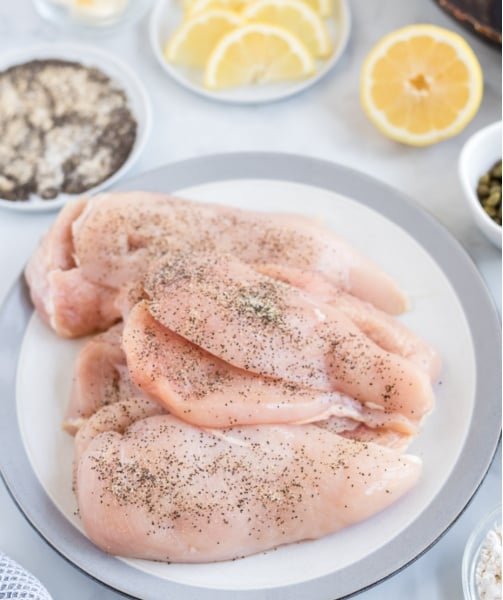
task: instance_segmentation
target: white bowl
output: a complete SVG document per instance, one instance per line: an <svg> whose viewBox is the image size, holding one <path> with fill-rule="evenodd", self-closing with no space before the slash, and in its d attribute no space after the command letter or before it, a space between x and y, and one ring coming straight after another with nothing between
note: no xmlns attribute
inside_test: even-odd
<svg viewBox="0 0 503 600"><path fill-rule="evenodd" d="M128 99L130 109L137 122L137 129L136 138L130 155L121 167L108 178L98 185L86 191L85 195L96 193L110 186L122 177L133 165L140 155L146 143L151 128L152 112L150 102L144 87L140 80L128 66L111 55L92 46L54 43L50 44L31 46L0 56L0 72L12 66L37 59L58 59L78 62L86 66L96 67L107 75L123 89ZM60 208L70 199L84 194L72 194L60 193L56 198L49 200L44 200L33 194L28 201L12 201L0 198L0 207L21 211L34 212L48 211Z"/></svg>
<svg viewBox="0 0 503 600"><path fill-rule="evenodd" d="M168 63L163 56L163 49L166 43L183 20L184 14L181 5L181 0L158 0L151 13L149 29L150 41L153 52L162 69L172 78L189 90L210 99L228 103L241 104L256 104L270 102L286 98L298 93L310 87L326 75L341 57L348 41L351 25L350 13L347 0L332 0L333 6L332 16L327 17L326 22L334 49L332 55L328 59L316 61L316 73L311 77L298 81L288 81L266 84L244 86L227 90L217 91L210 91L203 86L203 69L189 69Z"/></svg>
<svg viewBox="0 0 503 600"><path fill-rule="evenodd" d="M502 244L502 228L489 217L479 202L476 190L479 178L491 168L496 162L502 158L502 122L498 121L480 130L467 140L461 152L458 165L460 178L470 210L477 225L490 241L501 248Z"/></svg>
<svg viewBox="0 0 503 600"><path fill-rule="evenodd" d="M480 521L472 532L467 542L463 556L462 567L462 581L465 600L479 600L479 595L477 591L476 576L476 569L482 547L487 535L491 529L501 528L501 507L497 507Z"/></svg>

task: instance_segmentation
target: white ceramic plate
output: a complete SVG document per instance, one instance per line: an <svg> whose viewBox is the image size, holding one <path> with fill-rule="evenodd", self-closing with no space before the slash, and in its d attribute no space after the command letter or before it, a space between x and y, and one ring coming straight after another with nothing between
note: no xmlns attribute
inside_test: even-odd
<svg viewBox="0 0 503 600"><path fill-rule="evenodd" d="M371 519L320 540L298 543L236 561L197 565L160 563L112 558L95 548L82 532L71 487L72 440L59 429L68 397L73 360L84 341L60 340L34 315L21 282L14 288L0 314L0 357L0 434L4 447L0 464L9 489L29 520L59 552L90 575L118 590L145 600L231 598L257 600L271 596L279 600L340 598L373 584L407 564L430 546L459 515L482 480L496 448L501 425L500 385L501 351L499 322L479 276L461 248L437 223L389 187L346 168L315 160L281 155L247 154L193 159L137 177L120 188L175 192L198 200L269 211L289 211L320 217L394 276L412 298L413 308L402 320L433 344L441 353L444 364L440 384L436 387L437 406L411 450L423 459L424 471L418 487L391 507Z"/></svg>
<svg viewBox="0 0 503 600"><path fill-rule="evenodd" d="M188 69L169 63L164 59L163 52L166 43L183 19L183 11L181 7L181 0L158 0L151 14L149 29L151 47L162 69L170 76L183 86L192 91L206 97L217 101L240 104L254 104L270 102L286 98L298 93L310 87L327 74L340 58L346 46L351 28L350 15L347 0L332 0L333 6L332 15L326 19L327 25L334 49L333 53L327 60L317 60L316 72L312 77L298 81L290 81L242 87L223 91L210 91L203 86L203 73L201 69Z"/></svg>
<svg viewBox="0 0 503 600"><path fill-rule="evenodd" d="M103 182L85 192L86 195L98 192L117 182L129 170L139 157L146 143L151 127L151 105L143 85L136 75L125 64L106 52L102 51L90 46L57 43L37 46L30 46L0 56L0 72L12 66L33 60L56 59L75 61L90 67L96 67L102 71L120 86L126 93L131 111L137 122L137 132L135 142L129 157L119 169ZM0 207L21 211L38 212L54 210L59 208L76 195L60 193L55 199L45 200L34 194L28 201L11 201L0 198Z"/></svg>

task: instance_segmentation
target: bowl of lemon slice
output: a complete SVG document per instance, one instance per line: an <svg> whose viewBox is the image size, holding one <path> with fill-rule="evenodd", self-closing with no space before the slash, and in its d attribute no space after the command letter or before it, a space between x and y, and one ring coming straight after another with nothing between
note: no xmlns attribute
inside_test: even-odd
<svg viewBox="0 0 503 600"><path fill-rule="evenodd" d="M334 66L344 51L350 33L350 16L347 0L159 0L152 12L150 22L150 40L153 51L163 70L185 87L197 93L220 101L246 104L269 102L291 96L314 84Z"/></svg>

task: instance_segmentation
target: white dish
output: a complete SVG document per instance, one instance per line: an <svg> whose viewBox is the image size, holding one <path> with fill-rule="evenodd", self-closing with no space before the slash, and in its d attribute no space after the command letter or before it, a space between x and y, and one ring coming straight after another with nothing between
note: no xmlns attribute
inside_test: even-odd
<svg viewBox="0 0 503 600"><path fill-rule="evenodd" d="M149 99L143 85L139 79L128 66L108 53L89 46L57 43L26 47L0 56L0 72L12 66L34 60L41 60L53 58L78 62L86 66L96 67L106 74L124 90L128 99L130 108L137 122L137 132L135 142L130 155L121 167L103 182L85 192L86 195L96 193L117 182L133 165L139 157L146 143L151 127L151 107ZM28 201L11 201L0 198L0 207L19 211L36 212L51 211L59 208L76 195L61 193L56 198L49 200L44 200L34 194Z"/></svg>
<svg viewBox="0 0 503 600"><path fill-rule="evenodd" d="M351 26L350 13L347 0L333 0L333 11L331 16L326 19L334 50L329 59L317 61L316 73L312 77L298 81L290 81L242 87L223 91L210 91L204 87L202 69L187 69L167 62L163 55L164 46L183 19L183 11L181 7L181 0L158 0L151 13L149 29L150 41L153 52L161 68L171 77L184 87L198 94L211 99L223 102L239 104L256 104L270 102L286 98L296 94L312 86L329 72L340 58L346 46L349 36Z"/></svg>
<svg viewBox="0 0 503 600"><path fill-rule="evenodd" d="M47 541L71 562L100 581L131 596L148 600L180 599L217 600L227 599L258 600L274 595L276 600L331 599L343 597L373 584L401 568L425 551L455 520L478 487L490 463L500 432L500 331L497 317L479 276L463 251L438 224L393 189L347 168L312 159L283 155L253 153L199 158L164 167L123 184L120 188L176 192L199 200L266 210L283 210L321 217L391 273L411 296L414 308L402 320L438 348L443 358L442 384L437 386L437 406L411 450L424 460L424 473L417 487L393 506L365 522L319 540L294 544L241 560L210 564L164 564L147 561L119 559L106 555L88 541L75 514L75 502L71 489L72 440L59 429L69 392L71 364L83 341L65 341L55 336L33 313L22 283L16 284L0 313L0 355L0 433L4 450L0 455L1 471L12 493L26 515Z"/></svg>
<svg viewBox="0 0 503 600"><path fill-rule="evenodd" d="M459 174L467 203L476 224L490 241L501 248L502 244L502 228L489 217L481 205L477 195L477 186L479 178L491 168L496 162L502 158L502 121L498 121L480 130L470 137L464 145L459 158Z"/></svg>
<svg viewBox="0 0 503 600"><path fill-rule="evenodd" d="M479 595L477 588L476 573L482 547L490 530L498 528L501 532L502 519L501 510L501 505L492 511L479 522L472 532L466 544L462 562L462 580L464 596L465 600L479 600Z"/></svg>

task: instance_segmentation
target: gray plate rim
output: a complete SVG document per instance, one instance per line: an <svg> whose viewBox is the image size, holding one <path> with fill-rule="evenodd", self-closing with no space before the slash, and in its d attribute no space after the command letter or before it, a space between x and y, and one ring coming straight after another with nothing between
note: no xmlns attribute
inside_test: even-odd
<svg viewBox="0 0 503 600"><path fill-rule="evenodd" d="M439 223L400 192L377 180L344 166L317 159L285 154L252 152L204 156L171 164L143 174L115 186L116 190L170 191L217 181L245 179L265 179L299 183L321 188L347 196L371 208L401 227L429 252L451 283L463 308L472 336L477 372L474 412L465 443L454 468L441 490L426 509L402 532L378 551L338 572L294 585L258 590L224 590L203 588L170 582L136 570L116 558L103 553L65 519L46 494L31 467L21 439L15 403L17 361L25 330L33 311L22 275L15 283L0 310L0 438L2 442L0 470L11 495L29 522L48 543L69 562L98 581L128 596L156 600L164 600L167 593L177 598L260 600L273 594L276 600L326 599L343 598L364 590L402 569L420 556L439 539L463 512L481 483L494 457L501 431L501 330L498 315L481 277L463 248Z"/></svg>

